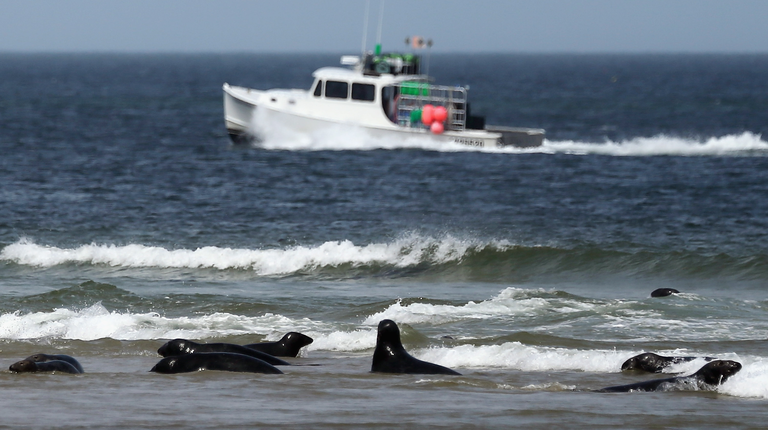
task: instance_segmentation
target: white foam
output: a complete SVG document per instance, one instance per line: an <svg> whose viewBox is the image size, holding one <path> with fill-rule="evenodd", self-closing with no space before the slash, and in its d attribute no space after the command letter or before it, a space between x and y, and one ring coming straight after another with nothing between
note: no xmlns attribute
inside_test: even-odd
<svg viewBox="0 0 768 432"><path fill-rule="evenodd" d="M364 320L363 324L374 325L385 318L400 323L414 324L427 323L437 325L456 321L480 319L499 319L506 320L516 316L532 316L544 314L555 314L562 315L590 311L599 311L603 309L612 307L613 301L599 302L586 302L577 298L560 298L552 297L554 290L536 289L525 289L509 287L501 291L497 296L480 302L470 301L462 305L451 305L433 304L425 302L415 302L404 306L400 299L383 311L371 315ZM540 330L552 330L546 326L539 326Z"/></svg>
<svg viewBox="0 0 768 432"><path fill-rule="evenodd" d="M375 329L357 329L350 331L345 331L341 330L317 335L313 343L307 347L310 350L316 350L348 352L362 351L375 348L375 344L377 336L377 330Z"/></svg>
<svg viewBox="0 0 768 432"><path fill-rule="evenodd" d="M9 340L44 339L64 339L89 341L105 338L120 340L155 340L179 338L197 340L255 334L265 335L267 340L277 340L290 331L302 332L313 338L314 342L304 349L350 352L360 351L375 348L377 330L373 328L355 328L350 330L329 324L313 321L307 318L293 319L282 315L269 313L258 316L246 316L227 313L217 313L188 317L165 317L155 313L137 313L110 311L99 302L91 306L78 310L58 308L50 312L35 312L24 314L17 312L0 315L0 339Z"/></svg>
<svg viewBox="0 0 768 432"><path fill-rule="evenodd" d="M500 241L483 242L475 240L464 240L448 235L441 238L409 234L390 243L377 243L359 246L348 240L326 242L316 246L297 246L284 249L237 249L208 246L195 249L182 249L170 250L162 247L133 244L124 246L91 244L72 248L63 248L39 245L28 239L22 239L4 248L0 253L0 259L31 266L48 267L69 263L126 267L251 269L260 275L278 275L327 266L391 265L397 267L411 266L424 262L439 264L461 259L470 249L490 246L504 249L510 246L508 242Z"/></svg>
<svg viewBox="0 0 768 432"><path fill-rule="evenodd" d="M252 123L254 126L252 132L263 138L259 146L264 148L297 151L342 150L421 149L444 152L526 153L538 153L597 154L619 156L643 156L666 155L697 156L714 156L756 153L764 155L768 152L768 142L762 140L761 135L747 132L736 135L727 135L719 137L693 138L685 138L662 135L650 137L639 137L618 142L609 141L601 142L555 141L545 139L542 146L533 148L504 147L500 148L485 148L441 142L433 139L428 135L420 136L416 135L403 139L377 136L362 127L350 125L333 125L309 132L297 131L290 121L266 110L257 110Z"/></svg>
<svg viewBox="0 0 768 432"><path fill-rule="evenodd" d="M618 156L643 156L666 155L695 156L715 156L739 154L754 152L764 155L768 152L768 142L762 140L761 135L749 132L745 132L739 135L728 135L720 137L711 137L703 139L688 139L662 135L648 138L643 137L619 142L591 143L571 141L547 142L540 150L544 152L580 154L598 154Z"/></svg>
<svg viewBox="0 0 768 432"><path fill-rule="evenodd" d="M631 352L625 351L591 350L582 350L562 348L528 346L518 342L508 342L498 345L486 345L482 346L464 345L449 348L442 347L414 350L411 354L423 360L454 368L499 368L526 371L579 371L608 373L620 371L621 364L628 358L632 356Z"/></svg>
<svg viewBox="0 0 768 432"><path fill-rule="evenodd" d="M742 370L728 380L719 387L718 392L726 394L741 397L768 399L768 359L756 357L745 357L739 361L742 363Z"/></svg>
<svg viewBox="0 0 768 432"><path fill-rule="evenodd" d="M25 314L17 312L0 315L0 339L22 340L27 339L44 339L48 338L82 340L86 341L107 338L122 340L146 340L179 338L192 339L200 339L247 334L263 334L270 338L278 339L290 331L306 331L320 326L308 319L294 320L280 315L266 314L262 316L250 317L225 313L216 313L202 316L169 318L163 317L156 313L135 313L108 311L100 302L81 310L58 308L51 312L36 312Z"/></svg>
<svg viewBox="0 0 768 432"><path fill-rule="evenodd" d="M463 305L456 306L452 305L436 305L429 303L414 303L404 306L400 299L383 311L372 315L366 318L362 324L375 325L383 319L390 319L399 323L417 324L422 323L439 324L470 319L488 319L496 317L505 317L517 315L529 314L546 307L550 303L546 300L541 298L534 298L522 300L512 300L497 296L489 300L478 302L470 301Z"/></svg>
<svg viewBox="0 0 768 432"><path fill-rule="evenodd" d="M525 346L517 341L498 345L482 346L463 345L451 348L441 347L413 350L409 353L420 359L456 369L508 369L531 372L562 371L574 371L598 373L617 373L625 360L638 353L628 351L582 350L562 348ZM715 389L719 393L740 397L768 399L768 359L760 357L749 357L741 358L732 352L723 354L699 354L700 357L707 356L738 361L743 365L742 370ZM684 376L693 374L707 362L700 358L694 361L679 364L665 370L664 372ZM681 352L659 352L663 355L679 355ZM634 379L640 381L654 379L654 377ZM632 382L632 378L625 377L626 384Z"/></svg>

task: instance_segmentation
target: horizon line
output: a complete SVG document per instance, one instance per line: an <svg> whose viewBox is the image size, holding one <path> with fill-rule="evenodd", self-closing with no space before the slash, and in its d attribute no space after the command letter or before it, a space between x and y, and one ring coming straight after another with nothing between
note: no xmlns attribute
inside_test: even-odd
<svg viewBox="0 0 768 432"><path fill-rule="evenodd" d="M79 54L146 55L166 55L170 54L185 55L255 55L261 54L280 55L357 55L361 53L350 54L350 50L333 51L329 50L235 50L220 51L212 50L102 50L8 50L0 49L0 55L13 54ZM500 50L475 50L471 51L459 50L441 50L429 52L430 55L768 55L768 50L762 51L745 50L741 51L719 51L681 50L677 51L669 50L632 50L626 51L604 50L543 50L539 51L529 50L510 51ZM390 52L402 52L400 51L386 51ZM426 52L416 54L426 54Z"/></svg>

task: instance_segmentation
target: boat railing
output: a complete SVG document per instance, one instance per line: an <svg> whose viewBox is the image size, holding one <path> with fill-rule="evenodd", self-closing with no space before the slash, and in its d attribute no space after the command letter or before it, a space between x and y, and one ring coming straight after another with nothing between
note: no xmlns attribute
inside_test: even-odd
<svg viewBox="0 0 768 432"><path fill-rule="evenodd" d="M448 115L444 125L446 130L465 130L467 117L467 89L459 86L441 86L418 82L405 82L398 85L399 93L397 101L397 123L402 126L409 127L430 127L423 124L418 116L412 115L416 110L422 110L425 105L442 106L447 110Z"/></svg>

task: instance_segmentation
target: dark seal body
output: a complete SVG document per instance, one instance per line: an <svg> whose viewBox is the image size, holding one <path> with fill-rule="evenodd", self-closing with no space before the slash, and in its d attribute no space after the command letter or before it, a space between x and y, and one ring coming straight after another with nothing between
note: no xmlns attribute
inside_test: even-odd
<svg viewBox="0 0 768 432"><path fill-rule="evenodd" d="M166 374L185 373L206 370L259 373L268 374L282 374L281 371L265 361L259 359L245 354L222 352L215 352L211 353L196 353L164 357L149 371L153 372Z"/></svg>
<svg viewBox="0 0 768 432"><path fill-rule="evenodd" d="M78 372L83 373L84 370L78 361L74 358L70 356L60 354L56 355L52 355L40 353L28 357L24 360L30 360L34 362L45 362L53 360L59 360L64 361L71 364L76 368Z"/></svg>
<svg viewBox="0 0 768 432"><path fill-rule="evenodd" d="M620 392L678 390L712 390L719 385L738 372L743 367L740 363L728 360L717 360L709 363L704 366L695 373L689 376L652 380L633 384L607 387L598 391L600 392Z"/></svg>
<svg viewBox="0 0 768 432"><path fill-rule="evenodd" d="M676 364L693 361L699 358L698 357L676 356L663 356L648 352L633 357L627 360L622 364L621 369L623 371L632 371L634 370L655 373L661 373L663 369L671 365ZM704 360L709 362L715 359L708 357L704 357Z"/></svg>
<svg viewBox="0 0 768 432"><path fill-rule="evenodd" d="M301 348L310 344L313 342L313 338L297 332L289 332L276 342L266 342L243 345L247 348L253 349L277 357L297 357L298 354Z"/></svg>
<svg viewBox="0 0 768 432"><path fill-rule="evenodd" d="M221 343L202 344L183 339L175 339L166 343L158 349L158 353L164 357L196 353L211 353L215 352L230 353L237 353L253 357L261 360L273 365L289 365L289 363L263 352L235 344Z"/></svg>
<svg viewBox="0 0 768 432"><path fill-rule="evenodd" d="M9 370L14 372L21 373L50 372L59 372L73 374L77 374L81 373L71 364L62 360L53 360L41 362L37 362L25 359L10 365Z"/></svg>
<svg viewBox="0 0 768 432"><path fill-rule="evenodd" d="M671 288L658 288L651 293L651 297L664 297L680 293L678 290Z"/></svg>
<svg viewBox="0 0 768 432"><path fill-rule="evenodd" d="M413 357L406 352L401 342L399 329L395 322L388 320L382 320L378 326L378 331L376 347L374 352L371 371L383 373L418 374L434 374L461 375L461 374L446 367L420 360Z"/></svg>

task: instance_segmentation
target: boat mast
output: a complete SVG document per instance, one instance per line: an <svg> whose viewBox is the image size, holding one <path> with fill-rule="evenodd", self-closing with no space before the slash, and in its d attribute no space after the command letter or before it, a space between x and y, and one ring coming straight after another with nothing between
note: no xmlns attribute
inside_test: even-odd
<svg viewBox="0 0 768 432"><path fill-rule="evenodd" d="M366 5L364 23L363 33L362 48L362 52L363 58L365 58L366 52L367 36L368 30L369 12L370 0L366 0Z"/></svg>

